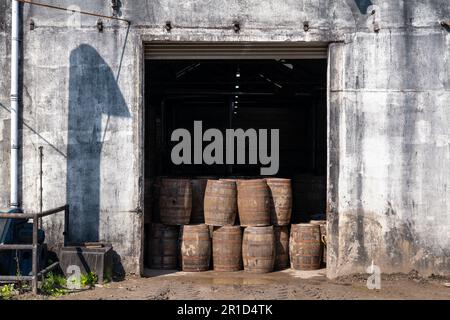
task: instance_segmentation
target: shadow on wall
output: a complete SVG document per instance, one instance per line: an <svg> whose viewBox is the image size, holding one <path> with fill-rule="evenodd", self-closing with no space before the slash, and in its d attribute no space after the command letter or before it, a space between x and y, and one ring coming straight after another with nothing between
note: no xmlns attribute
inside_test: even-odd
<svg viewBox="0 0 450 320"><path fill-rule="evenodd" d="M371 0L354 0L361 14L366 14L367 12L368 7L372 6L373 4Z"/></svg>
<svg viewBox="0 0 450 320"><path fill-rule="evenodd" d="M82 44L72 51L70 57L69 100L67 162L67 177L66 188L67 202L70 206L70 241L75 242L90 242L101 241L99 234L100 212L100 198L101 178L100 174L101 156L105 133L108 129L109 120L111 116L122 117L130 117L130 113L119 88L115 77L111 69L94 48L86 44ZM108 159L109 162L115 159Z"/></svg>
<svg viewBox="0 0 450 320"><path fill-rule="evenodd" d="M345 0L345 3L351 11L354 20L356 25L356 27L361 26L366 20L369 13L367 12L370 7L373 6L373 2L370 0Z"/></svg>

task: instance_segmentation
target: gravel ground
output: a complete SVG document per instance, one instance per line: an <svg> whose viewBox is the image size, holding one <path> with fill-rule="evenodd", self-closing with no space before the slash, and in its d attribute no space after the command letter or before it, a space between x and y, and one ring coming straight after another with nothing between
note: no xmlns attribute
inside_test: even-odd
<svg viewBox="0 0 450 320"><path fill-rule="evenodd" d="M450 280L438 277L422 278L416 273L385 275L381 276L381 290L368 290L366 283L368 275L353 275L330 280L326 278L324 270L314 271L299 271L287 270L265 274L250 274L245 272L221 273L212 271L197 273L190 273L175 271L160 272L153 270L147 270L145 277L128 276L122 281L97 286L93 289L69 294L58 298L51 298L43 296L34 297L29 294L20 295L18 299L50 299L77 300L136 299L140 300L179 299L228 299L232 300L249 299L273 300L278 299L311 299L315 300L322 299L414 299L450 299L450 287L445 286Z"/></svg>

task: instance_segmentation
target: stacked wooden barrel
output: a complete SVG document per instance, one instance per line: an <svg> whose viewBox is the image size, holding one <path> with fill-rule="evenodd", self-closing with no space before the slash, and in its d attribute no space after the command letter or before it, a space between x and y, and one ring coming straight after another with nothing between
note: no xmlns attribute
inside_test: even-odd
<svg viewBox="0 0 450 320"><path fill-rule="evenodd" d="M209 271L211 251L211 243L210 232L208 226L204 224L197 224L193 225L185 225L181 227L181 267L183 271Z"/></svg>
<svg viewBox="0 0 450 320"><path fill-rule="evenodd" d="M165 178L161 180L159 204L160 216L161 222L168 225L182 225L189 224L191 215L192 203L192 190L191 181L188 179L177 179Z"/></svg>
<svg viewBox="0 0 450 320"><path fill-rule="evenodd" d="M266 226L270 225L270 192L265 179L254 179L250 180L239 180L237 183L238 204L239 216L241 226Z"/></svg>
<svg viewBox="0 0 450 320"><path fill-rule="evenodd" d="M154 223L151 228L148 248L149 252L149 263L151 268L160 269L176 269L178 264L178 230L177 226L172 226Z"/></svg>
<svg viewBox="0 0 450 320"><path fill-rule="evenodd" d="M204 205L205 223L209 225L218 226L233 225L235 221L237 212L236 201L236 183L231 180L208 180L204 197Z"/></svg>
<svg viewBox="0 0 450 320"><path fill-rule="evenodd" d="M271 224L278 226L282 226L289 225L291 220L292 208L292 195L291 180L289 179L271 178L266 180L268 186L270 190L270 204Z"/></svg>
<svg viewBox="0 0 450 320"><path fill-rule="evenodd" d="M237 271L242 269L242 231L240 226L224 226L220 227L215 227L213 233L213 242L212 246L213 250L213 265L215 271Z"/></svg>
<svg viewBox="0 0 450 320"><path fill-rule="evenodd" d="M248 272L263 273L290 268L304 270L318 269L326 260L326 221L318 221L290 225L293 216L293 201L291 180L279 178L255 179L233 178L219 179L207 177L185 178L172 178L164 177L154 179L153 194L159 197L153 217L158 217L161 223L153 223L148 241L148 261L151 268L172 269L179 267L184 271L195 272L213 269L220 272L230 272L244 269Z"/></svg>
<svg viewBox="0 0 450 320"><path fill-rule="evenodd" d="M243 239L242 251L244 270L257 273L265 273L273 271L275 260L275 242L273 226L267 226L263 227L249 227L245 228Z"/></svg>
<svg viewBox="0 0 450 320"><path fill-rule="evenodd" d="M290 253L291 268L299 270L312 270L320 268L321 256L320 226L316 224L304 223L299 224L292 224L291 229L289 249Z"/></svg>

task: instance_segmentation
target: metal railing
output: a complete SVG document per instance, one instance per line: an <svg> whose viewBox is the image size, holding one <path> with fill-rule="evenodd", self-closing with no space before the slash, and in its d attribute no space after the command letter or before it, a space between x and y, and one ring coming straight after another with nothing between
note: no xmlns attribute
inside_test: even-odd
<svg viewBox="0 0 450 320"><path fill-rule="evenodd" d="M39 277L43 277L47 273L59 265L58 261L41 270L38 270L39 262L38 250L40 245L38 242L38 228L39 230L38 222L43 217L55 214L60 212L64 212L64 244L67 244L69 213L69 207L66 203L66 205L38 213L0 213L0 219L33 219L32 244L0 244L0 251L7 250L32 250L32 268L31 275L22 275L10 276L0 275L0 282L8 281L12 282L27 281L31 281L32 290L33 294L37 294Z"/></svg>

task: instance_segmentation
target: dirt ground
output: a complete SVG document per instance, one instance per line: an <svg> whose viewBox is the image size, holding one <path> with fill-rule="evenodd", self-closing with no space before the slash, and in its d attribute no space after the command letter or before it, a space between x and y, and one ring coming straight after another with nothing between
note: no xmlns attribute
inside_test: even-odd
<svg viewBox="0 0 450 320"><path fill-rule="evenodd" d="M170 299L228 299L232 300L247 299L273 300L278 299L336 299L443 299L450 300L450 294L449 279L435 277L424 279L413 272L408 274L382 275L380 290L369 290L366 285L368 275L356 275L344 277L333 280L327 280L324 269L316 271L301 271L287 270L265 274L250 274L245 272L221 273L212 271L197 273L190 273L175 271L166 271L146 270L145 277L128 276L125 280L97 286L93 289L69 294L56 299L80 300L85 299L91 300L114 299L142 299L147 300ZM22 299L36 299L26 294ZM41 296L37 299L55 299Z"/></svg>

